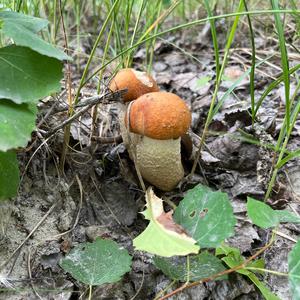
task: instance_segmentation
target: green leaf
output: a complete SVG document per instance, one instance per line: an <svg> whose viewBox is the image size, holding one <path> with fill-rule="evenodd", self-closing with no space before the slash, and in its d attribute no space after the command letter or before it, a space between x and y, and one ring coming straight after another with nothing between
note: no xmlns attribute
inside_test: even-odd
<svg viewBox="0 0 300 300"><path fill-rule="evenodd" d="M119 281L124 274L130 271L132 258L128 253L126 249L121 248L117 243L111 240L106 240L98 238L92 243L84 243L79 245L70 251L70 252L65 258L61 260L60 265L64 270L68 272L77 280L88 285L101 285L107 283L113 283Z"/></svg>
<svg viewBox="0 0 300 300"><path fill-rule="evenodd" d="M180 203L175 212L174 217L175 221L184 227L200 246L205 248L218 246L223 240L229 237L233 234L236 221L234 216L232 207L228 198L227 194L218 191L214 192L207 187L200 185L198 185L187 192L184 198Z"/></svg>
<svg viewBox="0 0 300 300"><path fill-rule="evenodd" d="M227 255L221 259L231 268L233 268L243 264L245 259L243 257L240 253L239 249L227 246L228 245L223 245L216 249L216 255ZM236 271L236 272L246 276L253 282L260 291L265 298L265 299L270 300L281 300L277 296L270 291L267 286L265 286L263 282L259 281L259 280L255 274L249 270L243 268ZM260 258L260 260L250 262L247 266L248 267L256 267L260 268L264 266L264 262Z"/></svg>
<svg viewBox="0 0 300 300"><path fill-rule="evenodd" d="M16 156L16 154L14 151L2 152L0 150L0 200L5 200L11 197L12 197L16 196L19 183L19 171L18 164Z"/></svg>
<svg viewBox="0 0 300 300"><path fill-rule="evenodd" d="M203 76L199 78L196 80L196 84L198 88L203 87L213 78L210 76Z"/></svg>
<svg viewBox="0 0 300 300"><path fill-rule="evenodd" d="M281 15L277 13L274 13L275 25L277 30L279 42L281 63L283 72L283 78L285 90L285 112L286 126L287 130L289 129L290 123L290 114L291 110L290 108L291 104L290 95L290 84L289 63L288 54L287 52L285 40L285 34L283 24L281 19ZM279 1L277 0L271 0L272 9L275 10L279 10Z"/></svg>
<svg viewBox="0 0 300 300"><path fill-rule="evenodd" d="M289 277L289 281L293 298L293 300L299 300L300 298L300 239L294 246L288 256L288 261Z"/></svg>
<svg viewBox="0 0 300 300"><path fill-rule="evenodd" d="M252 198L248 197L247 204L247 209L248 215L254 224L260 227L265 229L277 226L281 222L285 222L300 223L300 218L294 214L288 211L284 210L273 210L271 207L264 203L256 200Z"/></svg>
<svg viewBox="0 0 300 300"><path fill-rule="evenodd" d="M154 194L150 187L146 192L146 209L143 213L146 219L150 221L146 229L137 237L133 241L134 247L138 250L144 251L161 256L168 257L179 255L186 255L192 253L198 253L199 249L199 246L195 245L196 241L187 235L181 226L175 223L172 218L171 212L167 213L164 212L163 207L162 200Z"/></svg>
<svg viewBox="0 0 300 300"><path fill-rule="evenodd" d="M260 281L256 275L251 272L247 276L255 285L260 291L265 298L267 300L281 300L281 299L271 292L269 288L262 282Z"/></svg>
<svg viewBox="0 0 300 300"><path fill-rule="evenodd" d="M36 33L46 26L49 22L44 20L32 17L27 16L22 14L10 11L5 12L0 12L0 18L3 21L2 30L5 35L13 39L16 45L28 47L44 55L55 58L59 60L72 59L64 53L42 39Z"/></svg>
<svg viewBox="0 0 300 300"><path fill-rule="evenodd" d="M276 164L276 168L280 169L281 168L288 162L292 159L293 159L300 156L300 149L298 150L296 150L285 156L282 160L278 161L277 166Z"/></svg>
<svg viewBox="0 0 300 300"><path fill-rule="evenodd" d="M25 15L21 13L17 13L12 11L0 11L0 20L1 18L4 24L4 22L9 23L16 23L25 28L31 31L36 33L47 26L49 22L46 20L30 16Z"/></svg>
<svg viewBox="0 0 300 300"><path fill-rule="evenodd" d="M9 100L4 99L0 99L0 137L1 135L0 144L0 151L6 151L13 148L22 147L26 146L31 137L31 133L35 127L36 111L37 113L36 105L32 104L16 104Z"/></svg>
<svg viewBox="0 0 300 300"><path fill-rule="evenodd" d="M43 97L60 90L60 81L62 77L62 63L56 59L42 55L28 48L13 45L1 48L0 49L0 98L10 99L18 104L25 102L30 102L35 101Z"/></svg>
<svg viewBox="0 0 300 300"><path fill-rule="evenodd" d="M187 262L187 257L177 257L167 258L155 256L153 260L156 267L162 271L165 275L174 280L181 281L183 282L188 280L192 282L201 280L201 279L209 277L218 273L226 270L220 259L209 253L206 251L197 255L193 255L189 256L189 273L188 275ZM224 275L217 278L217 280L228 278Z"/></svg>

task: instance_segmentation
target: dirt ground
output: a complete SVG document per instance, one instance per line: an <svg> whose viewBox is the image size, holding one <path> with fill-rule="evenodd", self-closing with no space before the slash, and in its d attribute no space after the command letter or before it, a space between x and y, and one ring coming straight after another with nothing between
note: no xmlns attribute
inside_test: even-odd
<svg viewBox="0 0 300 300"><path fill-rule="evenodd" d="M18 195L13 201L1 203L0 215L0 264L8 262L0 274L0 300L59 299L84 299L85 287L73 279L59 267L58 262L72 247L80 243L93 240L99 236L113 239L128 250L133 257L132 269L120 282L95 288L94 299L153 299L158 292L172 282L153 265L151 255L133 251L132 241L148 224L139 212L143 210L145 203L143 193L139 185L132 161L122 143L88 143L90 125L92 121L90 111L72 124L70 145L74 148L68 153L64 175L59 176L58 160L62 147L63 135L60 131L44 144L35 132L28 148L18 154L22 179ZM168 195L176 204L183 196L184 192L199 182L208 184L215 189L221 189L229 194L238 221L234 236L226 242L231 245L239 248L244 256L248 257L267 242L271 234L271 230L261 230L250 222L246 214L246 197L250 195L257 199L262 199L269 179L269 171L272 160L272 152L266 148L243 141L242 132L248 133L262 142L274 144L283 120L284 110L284 93L281 85L268 96L259 112L259 119L253 131L251 127L249 81L247 77L236 88L233 94L229 95L210 126L210 132L201 156L200 166L193 177L179 185L174 191L164 194L158 191L159 196ZM195 150L208 110L214 86L215 69L211 39L205 31L193 33L193 40L187 32L157 42L153 67L153 75L162 89L176 93L184 99L192 111L192 138ZM183 300L262 299L261 293L242 275L232 274L228 280L212 282L193 288L171 298ZM270 204L275 209L288 209L300 213L300 160L293 160L283 168L279 174ZM268 269L287 273L287 255L300 233L300 225L285 224L276 229L279 233L273 246L263 254ZM274 53L268 64L263 64L255 74L256 98L262 93L270 81L280 73L280 58L274 41L257 38L257 55L263 58ZM241 35L235 42L218 97L220 99L232 83L250 67L250 48ZM104 137L113 137L119 135L118 115L119 111L118 103L99 104L98 135ZM283 300L291 299L287 278L268 274L257 275ZM39 121L43 118L55 102L64 103L67 94L63 91L55 98L44 99L39 105L40 110ZM65 113L55 113L44 120L41 129L48 130L65 118ZM300 148L300 120L295 126L289 149ZM82 98L95 95L96 80L83 89ZM139 70L145 54L142 48L135 54L134 65ZM185 152L184 162L187 175L191 168L192 162ZM300 62L300 54L290 55L290 67ZM79 83L76 77L80 72L74 71L74 86ZM23 247L17 248L24 241Z"/></svg>

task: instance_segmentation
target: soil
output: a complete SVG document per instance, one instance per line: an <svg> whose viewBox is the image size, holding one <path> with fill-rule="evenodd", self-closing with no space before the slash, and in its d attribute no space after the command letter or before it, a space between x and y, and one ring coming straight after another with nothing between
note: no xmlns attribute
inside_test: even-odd
<svg viewBox="0 0 300 300"><path fill-rule="evenodd" d="M34 133L28 148L18 153L22 178L18 196L11 201L0 204L0 264L8 262L0 272L0 300L63 299L85 299L87 290L85 286L74 280L59 267L58 262L73 247L83 242L92 241L97 237L110 238L126 248L133 257L132 270L118 283L95 287L92 299L154 299L155 295L172 282L152 264L152 255L134 251L131 240L145 229L147 222L139 212L144 209L145 201L133 165L123 144L109 143L89 143L89 134L92 121L90 111L72 124L70 144L72 148L67 155L64 175L58 171L59 158L62 150L63 132L59 131L43 144L38 133ZM160 195L167 195L176 203L182 199L184 192L198 183L205 183L216 189L221 189L229 194L238 222L234 236L226 242L231 245L239 248L244 256L248 257L268 242L272 230L262 230L251 223L246 214L246 196L262 199L267 187L273 154L267 148L242 141L243 132L248 133L263 143L275 144L284 115L284 96L281 85L268 96L259 112L257 125L251 129L249 81L247 77L235 88L234 93L228 96L210 126L210 132L201 156L200 166L193 177L179 185L176 189L168 193L156 192ZM192 137L194 145L193 158L199 141L196 135L201 135L214 87L215 69L212 44L209 36L204 39L201 32L195 35L192 43L188 35L178 35L157 42L153 74L162 90L176 93L186 101L192 112ZM180 300L262 299L261 294L250 281L238 274L231 274L228 280L210 282L185 291L171 298ZM275 209L288 209L300 214L300 162L295 158L280 171L273 194L268 203ZM300 232L300 225L283 224L277 230L282 235L277 235L275 244L263 254L266 264L266 268L281 272L287 272L287 256ZM249 46L242 37L236 40L218 97L219 101L232 82L249 68ZM113 102L99 105L97 135L104 137L113 137L119 134L118 116L119 104ZM262 273L259 278L283 300L291 299L287 278ZM256 97L260 96L277 72L272 65L264 64L255 75ZM44 99L40 104L39 122L43 119L55 101L66 102L66 94L63 90L56 98ZM45 119L40 129L48 131L66 118L65 113L56 113ZM298 149L300 144L300 120L295 127L288 149ZM262 56L269 51L278 51L270 41L259 40L258 54ZM96 80L83 89L81 97L85 98L96 94ZM141 49L135 56L134 67L141 69L144 53ZM187 155L184 159L186 174L191 170L192 160ZM16 254L14 252L44 217L44 219ZM290 66L300 62L299 53L291 56ZM280 57L276 55L269 61L276 66L280 64ZM74 78L82 73L73 66ZM172 285L169 291L183 283ZM74 80L73 85L77 87L78 81ZM185 49L189 56L179 49Z"/></svg>

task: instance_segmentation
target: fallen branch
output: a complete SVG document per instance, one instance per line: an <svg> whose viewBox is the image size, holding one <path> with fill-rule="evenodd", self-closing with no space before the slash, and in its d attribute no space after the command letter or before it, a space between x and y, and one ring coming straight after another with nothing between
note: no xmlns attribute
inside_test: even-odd
<svg viewBox="0 0 300 300"><path fill-rule="evenodd" d="M194 282L189 284L185 284L171 292L160 298L158 299L160 300L164 300L169 298L174 295L179 293L186 289L196 286L197 286L203 283L211 281L221 276L229 274L244 268L253 260L256 258L273 244L274 240L273 236L270 241L263 247L253 255L247 259L241 264L235 267L215 274L209 277L201 279L200 281Z"/></svg>
<svg viewBox="0 0 300 300"><path fill-rule="evenodd" d="M83 115L86 112L93 106L101 102L106 102L115 101L119 100L126 91L127 90L119 90L121 91L113 92L109 92L105 94L104 95L91 97L84 100L74 107L74 109L78 108L79 107L84 107L78 111L71 116L60 124L43 134L45 138L49 137L53 135L59 130L63 128L74 121L76 119ZM61 111L67 111L68 107L67 106L62 109L64 110L58 110Z"/></svg>

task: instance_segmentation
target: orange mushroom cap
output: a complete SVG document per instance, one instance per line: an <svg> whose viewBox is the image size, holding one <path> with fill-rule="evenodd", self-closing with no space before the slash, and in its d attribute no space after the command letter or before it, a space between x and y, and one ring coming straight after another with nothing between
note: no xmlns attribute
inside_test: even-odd
<svg viewBox="0 0 300 300"><path fill-rule="evenodd" d="M128 110L125 119L125 124L130 123L130 131L139 134L155 139L162 140L171 139L175 139L186 133L191 123L191 114L187 105L182 99L173 93L163 92L154 92L143 95L129 104Z"/></svg>
<svg viewBox="0 0 300 300"><path fill-rule="evenodd" d="M148 93L153 92L159 91L159 88L154 79L148 74L144 72L138 71L131 68L127 68L125 69L121 69L115 76L111 81L109 86L110 90L114 92L118 90L124 89L128 89L128 90L123 97L125 103L136 99L144 94Z"/></svg>

